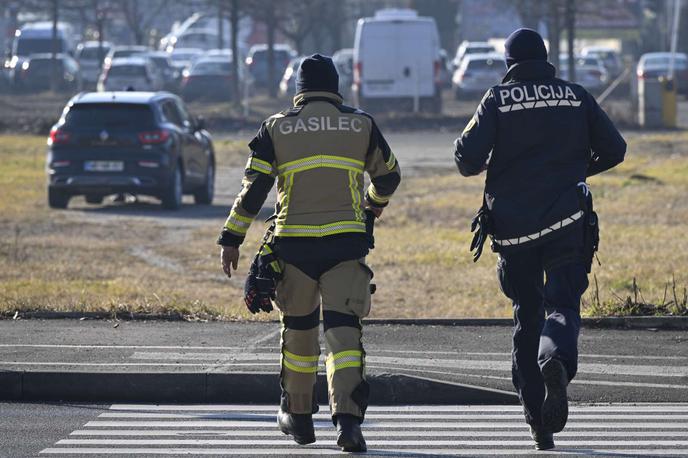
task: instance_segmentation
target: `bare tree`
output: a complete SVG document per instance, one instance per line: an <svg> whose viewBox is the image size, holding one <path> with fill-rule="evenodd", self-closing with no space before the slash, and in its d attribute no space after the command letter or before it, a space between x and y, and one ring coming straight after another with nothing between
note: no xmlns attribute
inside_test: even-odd
<svg viewBox="0 0 688 458"><path fill-rule="evenodd" d="M122 15L127 25L133 36L135 43L139 45L144 44L149 36L152 24L155 19L163 10L167 3L165 0L147 0L144 2L137 0L118 0L115 4Z"/></svg>

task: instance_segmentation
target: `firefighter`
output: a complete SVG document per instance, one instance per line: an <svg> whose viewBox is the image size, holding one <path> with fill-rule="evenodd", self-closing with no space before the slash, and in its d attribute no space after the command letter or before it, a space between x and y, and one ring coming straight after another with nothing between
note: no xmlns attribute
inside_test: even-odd
<svg viewBox="0 0 688 458"><path fill-rule="evenodd" d="M321 304L326 346L326 369L331 416L338 433L338 445L345 451L366 451L366 445L360 427L367 408L369 388L364 375L365 353L361 343L361 321L370 312L372 272L365 262L371 244L366 229L366 212L372 212L379 217L400 182L400 167L372 117L363 111L346 106L338 92L338 74L331 58L316 54L302 60L298 72L293 107L268 118L252 141L242 189L233 206L218 241L222 248L221 258L224 271L229 277L238 264L240 246L252 221L256 217L276 179L278 196L274 234L274 250L282 275L276 286L274 303L281 313L281 401L278 413L278 426L283 433L290 435L299 445L315 442L312 416L317 410L314 388L320 352L319 331ZM364 191L364 171L370 176L371 184Z"/></svg>
<svg viewBox="0 0 688 458"><path fill-rule="evenodd" d="M580 325L580 300L588 285L587 277L597 245L597 223L586 178L609 169L623 161L626 150L625 142L613 124L591 95L582 87L555 77L555 68L548 62L545 44L537 31L519 28L505 41L505 54L508 70L501 84L488 90L462 134L455 142L455 160L461 175L468 176L487 171L483 206L474 221L475 237L471 247L479 258L485 238L490 235L493 249L498 253L498 275L502 291L513 302L514 322L512 364L513 383L524 408L524 413L537 449L554 448L553 435L564 428L568 414L566 387L577 372L577 342Z"/></svg>

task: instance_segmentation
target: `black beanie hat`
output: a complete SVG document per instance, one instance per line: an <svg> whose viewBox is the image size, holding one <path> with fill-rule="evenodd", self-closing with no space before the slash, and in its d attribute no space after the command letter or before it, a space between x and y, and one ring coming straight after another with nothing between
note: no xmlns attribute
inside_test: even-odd
<svg viewBox="0 0 688 458"><path fill-rule="evenodd" d="M505 43L505 55L507 68L517 63L528 60L542 60L546 61L548 57L546 48L543 40L539 33L531 29L522 28L513 32L507 39Z"/></svg>
<svg viewBox="0 0 688 458"><path fill-rule="evenodd" d="M309 91L322 91L336 93L338 94L339 88L339 76L334 64L330 57L315 54L302 60L297 73L296 80L296 94Z"/></svg>

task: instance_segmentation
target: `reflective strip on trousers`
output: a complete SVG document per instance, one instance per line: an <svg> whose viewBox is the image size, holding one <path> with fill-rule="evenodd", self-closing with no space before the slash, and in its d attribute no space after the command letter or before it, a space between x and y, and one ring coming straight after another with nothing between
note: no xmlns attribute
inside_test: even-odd
<svg viewBox="0 0 688 458"><path fill-rule="evenodd" d="M326 362L328 372L335 372L342 369L356 367L362 367L363 363L363 352L360 350L348 350L328 355Z"/></svg>
<svg viewBox="0 0 688 458"><path fill-rule="evenodd" d="M282 363L284 367L295 372L306 373L317 373L318 365L319 355L313 355L307 356L297 355L287 351L288 350L282 350Z"/></svg>
<svg viewBox="0 0 688 458"><path fill-rule="evenodd" d="M558 230L571 224L578 220L583 216L584 212L581 210L572 215L536 233L516 238L500 240L495 239L494 243L501 246L510 246L519 245L531 241L537 240L537 239L554 231Z"/></svg>
<svg viewBox="0 0 688 458"><path fill-rule="evenodd" d="M283 164L278 167L278 171L282 175L290 174L323 167L338 168L361 173L364 171L365 162L341 156L325 155L316 155Z"/></svg>
<svg viewBox="0 0 688 458"><path fill-rule="evenodd" d="M252 218L240 215L234 211L232 211L227 219L224 227L229 230L242 234L246 234L252 222Z"/></svg>
<svg viewBox="0 0 688 458"><path fill-rule="evenodd" d="M322 237L342 233L355 232L366 233L365 223L357 221L342 221L323 225L291 225L277 224L275 235L283 237Z"/></svg>

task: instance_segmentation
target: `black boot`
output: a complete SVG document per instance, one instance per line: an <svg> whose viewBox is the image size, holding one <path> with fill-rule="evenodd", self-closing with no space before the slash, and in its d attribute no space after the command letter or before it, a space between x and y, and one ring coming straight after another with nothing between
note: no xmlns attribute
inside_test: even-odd
<svg viewBox="0 0 688 458"><path fill-rule="evenodd" d="M316 441L313 422L311 414L292 414L284 411L280 408L277 415L277 421L280 431L286 435L291 435L296 443L302 445L313 443Z"/></svg>
<svg viewBox="0 0 688 458"><path fill-rule="evenodd" d="M345 452L363 452L367 451L367 446L360 427L361 418L348 414L335 415L335 421L337 425L337 430L338 434L337 443Z"/></svg>
<svg viewBox="0 0 688 458"><path fill-rule="evenodd" d="M530 429L531 435L535 443L535 448L538 450L549 450L555 447L553 439L553 433L546 431L541 427L535 429L531 424Z"/></svg>
<svg viewBox="0 0 688 458"><path fill-rule="evenodd" d="M568 405L566 388L568 384L568 378L566 370L562 362L556 359L552 358L543 365L542 369L542 373L546 391L545 398L542 407L542 428L553 433L557 433L563 430L566 424L568 416Z"/></svg>

